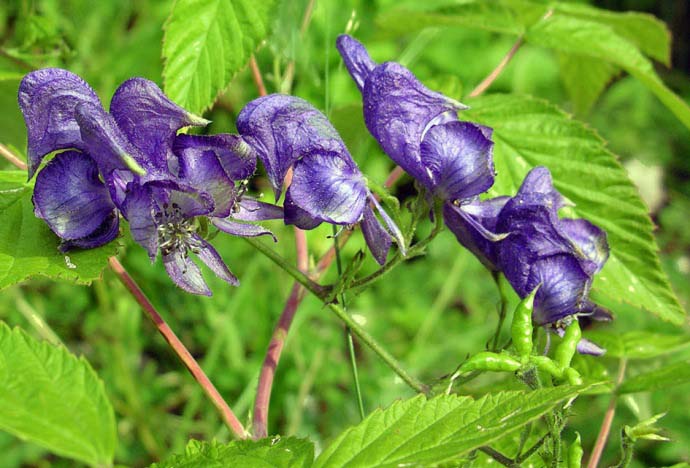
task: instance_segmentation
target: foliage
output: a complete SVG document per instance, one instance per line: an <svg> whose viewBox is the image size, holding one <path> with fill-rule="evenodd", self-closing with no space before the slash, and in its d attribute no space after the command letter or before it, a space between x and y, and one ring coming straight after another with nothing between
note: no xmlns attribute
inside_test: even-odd
<svg viewBox="0 0 690 468"><path fill-rule="evenodd" d="M33 181L0 160L0 428L2 466L70 466L74 460L93 465L170 466L361 466L512 463L539 466L589 457L610 400L619 402L601 464L664 465L690 461L689 400L690 337L686 312L690 297L689 176L690 83L686 71L669 69L688 62L681 36L671 41L674 7L639 1L582 2L529 0L347 1L148 0L138 1L38 0L0 4L0 152L25 157L26 130L15 102L20 79L32 69L56 65L82 75L104 98L130 76L143 76L161 84L172 100L214 122L200 133L233 132L237 113L258 94L248 62L254 56L268 90L301 96L323 111L336 126L361 170L416 249L408 261L394 254L381 270L367 254L358 228L338 254L342 268L327 270L317 294L339 304L326 307L317 295L307 293L294 318L274 380L268 432L286 435L235 442L205 394L139 312L139 306L106 265L115 253L203 368L243 424L251 431L256 381L272 331L287 300L292 277L248 244L220 234L212 242L243 284L235 290L211 278L212 299L191 297L172 287L160 262L153 265L127 234L99 249L59 254L57 237L33 214ZM458 117L493 127L496 182L488 196L514 195L525 174L537 164L549 167L557 189L572 203L560 215L587 219L606 230L612 253L603 271L595 276L592 299L614 312L614 322L583 328L583 336L608 350L603 357L572 355L572 337L558 338L526 325L517 297L503 278L493 278L446 230L439 232L428 221L429 208L408 176L388 191L380 187L393 167L364 126L360 96L334 47L336 35L347 32L363 41L377 62L400 61L428 86L472 107ZM429 391L416 396L367 345L374 339ZM279 238L272 257L294 265L293 231L276 220L265 223ZM309 268L334 244L330 225L308 231ZM517 42L514 55L482 97L470 97L477 86ZM355 338L352 356L334 308L369 337ZM255 194L271 192L262 168L247 188ZM361 422L350 362L356 362L365 418ZM602 9L606 7L647 9L648 13Z"/></svg>

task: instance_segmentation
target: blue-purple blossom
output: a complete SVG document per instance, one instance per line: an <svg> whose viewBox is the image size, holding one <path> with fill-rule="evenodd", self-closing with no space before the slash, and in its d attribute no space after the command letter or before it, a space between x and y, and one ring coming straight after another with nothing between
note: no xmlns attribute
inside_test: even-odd
<svg viewBox="0 0 690 468"><path fill-rule="evenodd" d="M238 130L247 143L254 148L264 165L277 199L281 197L284 181L289 169L293 169L291 182L285 193L284 206L284 221L303 229L312 229L324 222L339 225L350 225L360 222L367 244L378 262L384 263L394 237L402 249L404 244L399 230L368 190L365 180L336 130L324 115L305 100L292 96L274 94L251 101L240 113L237 122ZM376 209L385 222L387 229L383 228L374 213L372 206Z"/></svg>
<svg viewBox="0 0 690 468"><path fill-rule="evenodd" d="M564 325L574 318L585 318L597 320L607 320L611 318L608 312L591 301L589 295L594 274L600 271L608 257L609 251L605 232L587 220L559 218L558 211L565 203L563 198L553 186L549 170L543 167L536 167L529 172L515 197L501 197L484 201L477 201L468 206L473 215L473 219L480 222L482 229L506 234L505 238L497 242L487 241L477 230L475 225L458 216L451 215L446 219L448 226L455 234L459 241L476 255L486 265L493 270L502 272L520 297L525 297L539 285L539 289L535 297L533 316L535 323L553 328L557 333L561 333ZM582 352L600 355L603 350L584 339L577 348Z"/></svg>
<svg viewBox="0 0 690 468"><path fill-rule="evenodd" d="M230 285L239 283L215 250L203 237L207 219L220 230L239 236L255 236L271 233L262 227L242 222L283 217L280 209L244 196L245 183L256 169L256 154L238 135L193 136L176 133L189 125L204 126L207 121L188 112L170 101L153 82L140 78L129 79L120 86L111 100L110 112L105 112L91 87L76 75L62 69L43 69L26 75L20 87L19 100L28 129L29 173L31 178L49 152L70 149L55 156L37 176L34 197L35 211L62 240L61 249L97 247L117 237L119 212L127 219L134 239L147 250L153 261L160 250L166 270L177 285L188 292L211 295L199 269L189 256L193 253Z"/></svg>
<svg viewBox="0 0 690 468"><path fill-rule="evenodd" d="M473 223L472 215L463 208L489 189L494 183L494 172L492 154L491 128L458 120L457 111L467 109L465 105L427 88L405 67L395 62L376 63L371 59L363 45L350 36L342 35L337 38L337 46L347 68L362 94L364 118L367 127L386 153L400 166L427 189L431 195L444 201L445 213L453 212ZM480 231L486 239L497 240L492 231Z"/></svg>

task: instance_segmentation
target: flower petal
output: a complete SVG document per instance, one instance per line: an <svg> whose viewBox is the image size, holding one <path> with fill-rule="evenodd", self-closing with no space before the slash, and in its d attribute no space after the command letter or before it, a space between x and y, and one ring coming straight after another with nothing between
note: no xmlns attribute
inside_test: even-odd
<svg viewBox="0 0 690 468"><path fill-rule="evenodd" d="M202 276L200 269L191 259L185 251L175 250L163 256L163 263L168 274L175 284L182 289L190 293L200 295L211 296L212 294Z"/></svg>
<svg viewBox="0 0 690 468"><path fill-rule="evenodd" d="M304 210L300 208L292 198L290 191L288 190L285 197L283 209L284 211L284 221L286 225L293 225L303 230L310 230L315 228L321 224L323 221L314 217Z"/></svg>
<svg viewBox="0 0 690 468"><path fill-rule="evenodd" d="M367 51L363 45L352 37L344 34L338 37L336 41L336 46L351 76L361 91L363 90L366 79L370 72L375 68L376 64L370 57Z"/></svg>
<svg viewBox="0 0 690 468"><path fill-rule="evenodd" d="M497 241L488 240L481 231L476 229L476 223L482 226L483 230L489 232L496 232L499 213L510 198L506 196L481 201L477 200L463 205L461 209L467 216L463 216L459 208L449 203L445 203L443 207L443 215L446 226L454 233L459 243L469 250L488 268L493 271L501 270L498 266ZM474 220L473 224L467 221L468 217Z"/></svg>
<svg viewBox="0 0 690 468"><path fill-rule="evenodd" d="M58 236L66 240L74 240L91 236L114 213L115 207L111 201L106 186L99 180L97 164L83 152L67 151L56 155L37 176L33 198L36 216L43 219Z"/></svg>
<svg viewBox="0 0 690 468"><path fill-rule="evenodd" d="M367 189L363 178L358 169L351 160L345 160L330 154L314 154L302 159L294 165L292 182L288 190L294 203L314 218L334 224L354 224L360 220L366 203Z"/></svg>
<svg viewBox="0 0 690 468"><path fill-rule="evenodd" d="M113 211L94 232L87 236L82 238L71 240L64 240L59 247L60 251L65 252L72 250L76 248L81 249L89 249L99 247L108 243L116 238L119 233L119 217L116 211Z"/></svg>
<svg viewBox="0 0 690 468"><path fill-rule="evenodd" d="M461 200L473 197L485 192L493 185L495 176L492 155L493 142L485 137L480 127L468 122L454 121L431 127L426 133L420 147L422 163L429 173L433 185L432 192L443 200Z"/></svg>
<svg viewBox="0 0 690 468"><path fill-rule="evenodd" d="M181 134L176 137L174 143L174 153L187 158L198 156L203 153L210 153L215 156L230 179L234 181L247 179L253 175L256 169L256 152L239 135L221 134L208 136L190 135Z"/></svg>
<svg viewBox="0 0 690 468"><path fill-rule="evenodd" d="M276 243L278 241L271 231L258 225L242 223L233 221L232 218L210 218L212 224L222 231L235 236L244 237L257 237L263 235L270 235Z"/></svg>
<svg viewBox="0 0 690 468"><path fill-rule="evenodd" d="M153 165L161 170L167 170L167 163L177 131L185 126L206 126L209 121L188 112L170 100L154 82L146 79L137 77L128 80L121 84L113 95L110 106L110 111L119 127L135 147L150 158Z"/></svg>
<svg viewBox="0 0 690 468"><path fill-rule="evenodd" d="M581 268L579 263L572 255L555 255L536 261L530 270L529 276L525 284L515 284L512 277L505 275L520 297L526 297L537 285L542 284L535 297L533 317L536 323L540 325L556 322L568 316L580 313L588 295L591 279Z"/></svg>
<svg viewBox="0 0 690 468"><path fill-rule="evenodd" d="M375 259L381 265L385 265L386 258L392 244L392 240L391 236L381 225L370 207L366 206L360 226L368 247Z"/></svg>
<svg viewBox="0 0 690 468"><path fill-rule="evenodd" d="M367 127L386 153L409 174L427 187L433 186L430 176L423 164L420 153L420 145L426 131L434 124L454 119L456 111L467 107L460 103L428 89L407 69L398 63L386 62L373 69L366 80L363 92L364 116Z"/></svg>
<svg viewBox="0 0 690 468"><path fill-rule="evenodd" d="M250 102L240 113L236 122L238 130L248 144L254 148L265 167L277 200L282 192L283 181L288 170L297 160L312 154L334 154L346 159L351 159L349 154L336 130L324 115L305 100L292 96L272 94Z"/></svg>
<svg viewBox="0 0 690 468"><path fill-rule="evenodd" d="M235 219L245 221L260 221L278 219L283 219L283 208L279 206L259 201L250 197L244 196L241 199L238 205L239 211L232 214L232 218Z"/></svg>
<svg viewBox="0 0 690 468"><path fill-rule="evenodd" d="M80 77L66 70L55 68L46 68L29 73L23 79L19 88L19 104L25 119L28 135L28 156L29 178L32 177L45 155L55 150L71 148L84 150L79 126L75 119L75 109L77 105L87 102L95 106L100 106L99 98L91 87Z"/></svg>
<svg viewBox="0 0 690 468"><path fill-rule="evenodd" d="M606 234L603 230L586 220L582 219L561 219L559 225L578 252L578 256L588 259L595 267L594 271L587 271L592 275L601 270L609 255L609 248Z"/></svg>
<svg viewBox="0 0 690 468"><path fill-rule="evenodd" d="M217 154L212 150L205 150L198 147L187 147L177 151L179 158L179 177L187 184L201 192L207 193L213 200L214 208L210 215L220 217L226 217L230 215L237 196L234 182L229 178L220 163Z"/></svg>
<svg viewBox="0 0 690 468"><path fill-rule="evenodd" d="M372 203L385 223L388 232L396 242L400 251L403 256L407 255L406 249L405 240L401 230L394 221L383 208L376 198L369 193L367 199Z"/></svg>
<svg viewBox="0 0 690 468"><path fill-rule="evenodd" d="M76 107L75 118L81 130L81 136L85 150L97 163L102 174L107 180L111 172L117 169L130 170L140 175L150 172L147 177L152 178L156 173L160 173L150 159L133 147L119 128L111 115L105 112L101 107L90 103L81 103Z"/></svg>
<svg viewBox="0 0 690 468"><path fill-rule="evenodd" d="M130 183L127 189L128 193L121 207L124 217L128 220L130 227L130 231L134 240L148 251L149 256L152 261L156 258L158 250L158 235L157 226L154 220L154 214L156 211L156 206L153 200L151 192L151 187L145 185L143 186L136 183Z"/></svg>
<svg viewBox="0 0 690 468"><path fill-rule="evenodd" d="M234 286L239 286L239 281L237 278L229 269L213 246L199 236L195 236L195 239L200 243L201 247L195 252L200 259L221 279Z"/></svg>

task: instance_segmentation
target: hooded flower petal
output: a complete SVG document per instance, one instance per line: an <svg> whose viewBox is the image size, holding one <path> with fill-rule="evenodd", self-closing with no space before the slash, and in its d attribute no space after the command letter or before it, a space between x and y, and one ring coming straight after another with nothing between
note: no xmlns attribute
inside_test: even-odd
<svg viewBox="0 0 690 468"><path fill-rule="evenodd" d="M150 159L151 164L161 170L167 170L167 163L177 131L185 126L206 126L209 121L188 112L170 100L153 81L142 78L131 78L120 85L113 96L110 106L110 111L119 127L133 145Z"/></svg>
<svg viewBox="0 0 690 468"><path fill-rule="evenodd" d="M222 134L207 136L188 135L182 134L175 137L174 148L175 153L188 159L199 157L203 154L213 154L218 161L229 178L234 181L243 180L252 176L256 169L256 153L239 135Z"/></svg>
<svg viewBox="0 0 690 468"><path fill-rule="evenodd" d="M75 240L88 237L101 229L106 221L112 222L113 216L116 220L115 207L109 197L108 190L98 177L98 169L94 161L85 154L74 151L66 151L55 156L37 176L33 198L36 216L43 219L58 236L66 240ZM97 236L93 241L105 243L113 238Z"/></svg>
<svg viewBox="0 0 690 468"><path fill-rule="evenodd" d="M292 96L273 94L250 102L240 113L236 122L238 130L247 143L255 150L265 167L277 199L282 192L283 181L288 170L297 160L315 154L333 154L347 160L351 158L337 132L325 116L310 104L302 99Z"/></svg>
<svg viewBox="0 0 690 468"><path fill-rule="evenodd" d="M447 203L443 205L443 213L445 224L455 235L460 244L469 250L488 268L493 271L499 271L498 262L498 241L488 240L483 233L476 229L476 223L480 224L485 232L497 233L498 215L511 197L504 196L482 201L478 200L468 203L460 207ZM473 219L474 223L467 222L468 216ZM462 216L459 210L463 210L467 216Z"/></svg>
<svg viewBox="0 0 690 468"><path fill-rule="evenodd" d="M284 222L288 225L293 225L304 230L310 230L315 228L321 224L322 220L315 218L306 211L300 208L298 204L292 199L291 193L289 190L285 196L283 209L284 211Z"/></svg>
<svg viewBox="0 0 690 468"><path fill-rule="evenodd" d="M76 107L75 118L80 128L84 149L97 163L102 174L108 180L111 172L117 169L130 170L138 175L142 175L149 171L148 178L154 178L156 173L160 173L150 159L136 149L128 140L117 125L112 116L104 111L101 106L88 103L81 103Z"/></svg>
<svg viewBox="0 0 690 468"><path fill-rule="evenodd" d="M493 142L485 136L480 127L468 122L453 121L440 125L435 125L428 130L422 141L420 149L422 161L429 174L432 184L430 188L435 195L444 200L461 200L473 197L487 191L494 184L494 172L492 156Z"/></svg>
<svg viewBox="0 0 690 468"><path fill-rule="evenodd" d="M294 165L292 182L288 190L294 203L309 214L313 218L335 224L354 224L361 218L367 198L367 189L363 178L356 165L349 159L342 159L336 155L328 154L314 154L302 159Z"/></svg>
<svg viewBox="0 0 690 468"><path fill-rule="evenodd" d="M370 72L375 68L376 64L371 58L363 45L352 37L347 35L340 35L336 41L336 46L351 76L361 91L363 90L366 79Z"/></svg>
<svg viewBox="0 0 690 468"><path fill-rule="evenodd" d="M178 287L190 293L200 295L211 296L212 294L208 286L204 280L199 267L195 264L186 251L174 250L163 256L163 263L168 274Z"/></svg>
<svg viewBox="0 0 690 468"><path fill-rule="evenodd" d="M578 251L578 256L589 260L594 267L589 273L593 274L601 270L609 255L609 249L606 234L603 230L586 220L582 219L561 219L560 226L562 230L571 241L573 245Z"/></svg>
<svg viewBox="0 0 690 468"><path fill-rule="evenodd" d="M29 178L32 177L45 155L53 151L70 148L83 149L80 128L75 119L75 109L78 105L86 102L96 106L101 106L98 97L91 87L80 77L66 70L54 68L47 68L28 73L19 86L19 103L26 123L28 135L28 154Z"/></svg>

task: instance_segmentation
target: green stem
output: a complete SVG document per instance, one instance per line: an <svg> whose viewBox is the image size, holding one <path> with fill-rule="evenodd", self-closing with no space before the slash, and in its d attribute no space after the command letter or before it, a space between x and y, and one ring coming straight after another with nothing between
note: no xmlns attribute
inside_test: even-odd
<svg viewBox="0 0 690 468"><path fill-rule="evenodd" d="M290 275L303 286L319 298L323 300L327 293L327 288L324 287L315 282L279 254L260 241L254 238L244 238L244 240L270 259L278 266Z"/></svg>
<svg viewBox="0 0 690 468"><path fill-rule="evenodd" d="M507 312L507 303L508 303L506 295L500 280L500 273L492 271L492 276L497 287L500 295L500 305L498 321L496 331L493 339L493 343L490 350L495 352L499 350L499 346L498 344L502 328Z"/></svg>
<svg viewBox="0 0 690 468"><path fill-rule="evenodd" d="M354 342L351 329L347 326L345 331L352 372L359 411L362 421L365 417L365 413L358 371ZM338 229L336 225L332 225L333 237L337 271L339 278L341 278L343 271L340 247L336 236ZM346 306L346 302L344 293L340 295L340 302L344 309Z"/></svg>
<svg viewBox="0 0 690 468"><path fill-rule="evenodd" d="M405 371L397 360L387 351L339 305L330 303L326 305L333 312L373 351L409 386L416 391L420 393L428 393L428 387L412 376Z"/></svg>
<svg viewBox="0 0 690 468"><path fill-rule="evenodd" d="M515 462L511 459L497 451L488 446L484 446L479 448L479 450L488 455L495 460L504 466L511 467L515 466Z"/></svg>

